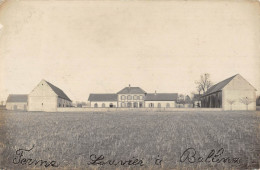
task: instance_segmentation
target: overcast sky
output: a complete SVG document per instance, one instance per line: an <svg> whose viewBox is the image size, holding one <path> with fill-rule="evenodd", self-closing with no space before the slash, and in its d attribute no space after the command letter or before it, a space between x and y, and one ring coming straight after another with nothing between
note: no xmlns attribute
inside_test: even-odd
<svg viewBox="0 0 260 170"><path fill-rule="evenodd" d="M0 56L0 100L6 100L8 94L28 94L39 83L41 79L45 79L60 88L73 100L87 101L89 93L116 93L129 84L143 88L146 92L166 92L189 93L196 90L194 82L202 73L210 73L212 82L216 83L238 73L250 82L256 89L260 90L260 22L259 18L260 12L259 2L255 1L167 1L94 1L66 0L54 1L9 0L1 5L0 12Z"/></svg>

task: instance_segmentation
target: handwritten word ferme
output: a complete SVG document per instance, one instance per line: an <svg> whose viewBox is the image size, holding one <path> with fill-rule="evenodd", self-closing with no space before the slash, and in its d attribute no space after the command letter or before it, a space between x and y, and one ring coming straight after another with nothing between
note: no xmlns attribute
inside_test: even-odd
<svg viewBox="0 0 260 170"><path fill-rule="evenodd" d="M16 154L14 160L13 158L13 162L14 164L29 165L35 165L47 167L57 167L60 165L55 161L38 160L30 158L26 158L24 157L24 153L29 152L34 148L34 144L32 148L27 150L28 149L20 149L16 150Z"/></svg>

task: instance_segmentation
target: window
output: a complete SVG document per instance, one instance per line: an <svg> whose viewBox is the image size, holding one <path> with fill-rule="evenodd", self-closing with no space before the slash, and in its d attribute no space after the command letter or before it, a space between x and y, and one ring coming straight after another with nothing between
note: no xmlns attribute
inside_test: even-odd
<svg viewBox="0 0 260 170"><path fill-rule="evenodd" d="M140 109L141 108L143 107L143 103L141 101L139 104Z"/></svg>
<svg viewBox="0 0 260 170"><path fill-rule="evenodd" d="M102 107L104 108L105 107L105 103L102 103Z"/></svg>
<svg viewBox="0 0 260 170"><path fill-rule="evenodd" d="M133 98L135 99L133 100L137 100L137 96L135 94Z"/></svg>
<svg viewBox="0 0 260 170"><path fill-rule="evenodd" d="M121 107L125 107L125 103L121 103Z"/></svg>
<svg viewBox="0 0 260 170"><path fill-rule="evenodd" d="M109 106L110 107L112 108L113 107L113 103L110 103Z"/></svg>
<svg viewBox="0 0 260 170"><path fill-rule="evenodd" d="M128 102L127 105L128 108L132 107L132 103L130 102Z"/></svg>
<svg viewBox="0 0 260 170"><path fill-rule="evenodd" d="M136 102L134 102L134 108L138 108L138 103Z"/></svg>
<svg viewBox="0 0 260 170"><path fill-rule="evenodd" d="M137 100L141 99L139 97L139 96L136 96Z"/></svg>
<svg viewBox="0 0 260 170"><path fill-rule="evenodd" d="M96 104L95 102L94 107L97 108L98 106L97 102Z"/></svg>
<svg viewBox="0 0 260 170"><path fill-rule="evenodd" d="M125 96L123 94L121 97L121 100L125 100Z"/></svg>
<svg viewBox="0 0 260 170"><path fill-rule="evenodd" d="M131 94L130 96L129 94L127 97L128 100L131 100L132 98Z"/></svg>
<svg viewBox="0 0 260 170"><path fill-rule="evenodd" d="M154 106L153 102L152 104L151 102L149 105L150 108L153 108Z"/></svg>
<svg viewBox="0 0 260 170"><path fill-rule="evenodd" d="M167 102L166 107L169 108L170 106L169 102L168 104Z"/></svg>
<svg viewBox="0 0 260 170"><path fill-rule="evenodd" d="M161 108L161 104L159 102L157 106L159 108Z"/></svg>
<svg viewBox="0 0 260 170"><path fill-rule="evenodd" d="M143 96L139 96L141 101L142 99L143 101Z"/></svg>

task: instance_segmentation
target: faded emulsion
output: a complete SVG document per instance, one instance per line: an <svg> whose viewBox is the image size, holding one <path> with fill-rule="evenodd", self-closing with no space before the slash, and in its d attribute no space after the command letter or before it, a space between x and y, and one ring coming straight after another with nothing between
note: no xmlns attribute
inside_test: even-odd
<svg viewBox="0 0 260 170"><path fill-rule="evenodd" d="M186 161L186 162L193 163L198 163L202 162L209 163L227 163L240 164L241 162L241 158L237 158L235 157L233 158L229 157L225 157L222 155L224 152L225 151L224 148L220 148L217 152L215 149L212 149L208 155L204 157L199 156L197 155L201 155L193 148L187 148L182 154L180 158L180 162L182 163Z"/></svg>
<svg viewBox="0 0 260 170"><path fill-rule="evenodd" d="M13 163L16 164L27 165L38 166L42 166L46 167L46 168L50 166L51 167L57 167L60 165L57 162L52 160L53 161L39 160L31 158L26 158L24 157L24 153L32 151L34 147L34 144L31 149L20 149L16 150L15 154L15 158L13 159Z"/></svg>

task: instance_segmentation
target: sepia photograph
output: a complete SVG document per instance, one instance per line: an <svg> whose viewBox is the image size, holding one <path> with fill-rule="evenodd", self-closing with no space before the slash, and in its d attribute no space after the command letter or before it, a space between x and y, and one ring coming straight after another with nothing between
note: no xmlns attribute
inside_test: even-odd
<svg viewBox="0 0 260 170"><path fill-rule="evenodd" d="M0 0L0 169L7 170L33 169L104 170L120 170L131 169L146 170L193 169L197 170L210 169L232 169L237 170L260 169L260 0L137 0L133 1L107 0Z"/></svg>

